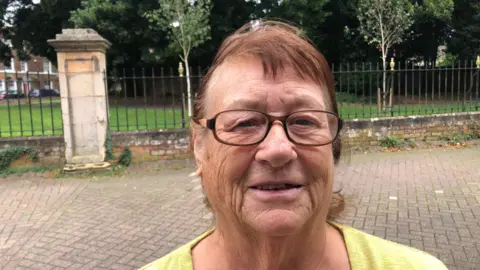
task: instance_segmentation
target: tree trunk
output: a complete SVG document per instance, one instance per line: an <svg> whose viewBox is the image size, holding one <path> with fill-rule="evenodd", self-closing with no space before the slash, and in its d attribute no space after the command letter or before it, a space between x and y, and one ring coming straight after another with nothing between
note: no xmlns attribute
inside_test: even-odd
<svg viewBox="0 0 480 270"><path fill-rule="evenodd" d="M386 101L387 97L386 86L386 54L384 53L382 53L382 63L383 71L382 73L383 77L382 82L382 109L385 113L386 111Z"/></svg>
<svg viewBox="0 0 480 270"><path fill-rule="evenodd" d="M188 59L189 58L185 57L185 68L186 72L187 90L188 108L188 117L190 118L192 115L193 111L192 102L191 91L190 72L189 66Z"/></svg>

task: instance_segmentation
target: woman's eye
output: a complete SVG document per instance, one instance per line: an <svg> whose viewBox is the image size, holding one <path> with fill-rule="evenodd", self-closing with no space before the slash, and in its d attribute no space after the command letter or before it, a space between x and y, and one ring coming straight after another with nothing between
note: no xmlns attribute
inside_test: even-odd
<svg viewBox="0 0 480 270"><path fill-rule="evenodd" d="M233 129L241 129L254 128L258 128L262 126L265 121L263 121L260 119L244 119L246 120L241 120L236 123L233 127Z"/></svg>
<svg viewBox="0 0 480 270"><path fill-rule="evenodd" d="M253 121L241 121L243 122L239 122L236 126L237 127L250 127L258 125Z"/></svg>
<svg viewBox="0 0 480 270"><path fill-rule="evenodd" d="M310 125L314 125L315 124L311 121L307 119L295 119L295 120L291 122L291 124L298 125L306 126Z"/></svg>

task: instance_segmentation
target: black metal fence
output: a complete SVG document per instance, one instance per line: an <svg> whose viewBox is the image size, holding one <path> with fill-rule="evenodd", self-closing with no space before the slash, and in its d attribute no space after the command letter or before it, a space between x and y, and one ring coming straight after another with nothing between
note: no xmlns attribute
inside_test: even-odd
<svg viewBox="0 0 480 270"><path fill-rule="evenodd" d="M116 131L141 130L153 130L177 128L184 128L188 126L188 120L187 77L181 77L176 69L152 68L144 69L123 69L117 72L118 76L110 76L106 79L109 95L109 118L111 130ZM193 96L205 71L199 67L195 70L191 70L190 76L191 92Z"/></svg>
<svg viewBox="0 0 480 270"><path fill-rule="evenodd" d="M388 69L384 72L380 64L366 63L359 63L332 65L336 83L337 98L341 117L345 119L434 114L459 112L480 111L480 64L472 61L454 63L448 66L437 67L432 63L388 63ZM181 76L176 68L146 68L142 69L119 69L104 78L108 90L110 130L117 131L157 130L188 127L187 77ZM58 89L58 74L34 72L12 73L3 72L3 79L0 72L0 137L34 136L63 134L63 129L61 108L59 96L53 94L46 96L42 94L38 96L29 93L34 89ZM206 69L198 67L190 70L191 93L193 98Z"/></svg>
<svg viewBox="0 0 480 270"><path fill-rule="evenodd" d="M12 72L4 71L0 73L0 137L42 136L47 135L55 135L63 133L58 74L49 72Z"/></svg>
<svg viewBox="0 0 480 270"><path fill-rule="evenodd" d="M424 63L402 62L390 62L385 73L379 64L364 63L344 64L332 67L335 75L337 96L341 116L346 119L353 118L364 118L396 116L436 114L475 111L479 111L480 107L479 87L480 81L480 64L473 61L454 62L448 66L436 66L431 62Z"/></svg>
<svg viewBox="0 0 480 270"><path fill-rule="evenodd" d="M434 114L475 111L480 111L480 98L479 94L480 70L479 64L472 61L454 63L449 66L438 67L431 63L420 63L404 62L388 63L388 69L384 72L380 63L357 63L337 65L332 65L332 70L335 76L337 97L341 117L345 119ZM121 70L118 76L112 76L107 79L109 91L110 117L110 126L114 131L131 130L153 130L175 128L183 128L188 126L187 87L186 77L181 77L176 69L154 69ZM199 67L190 71L192 98L206 70Z"/></svg>

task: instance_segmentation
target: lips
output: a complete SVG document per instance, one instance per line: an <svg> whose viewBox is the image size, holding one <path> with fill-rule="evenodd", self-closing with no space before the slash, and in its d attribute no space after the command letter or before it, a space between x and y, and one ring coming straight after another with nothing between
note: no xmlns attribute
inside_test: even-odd
<svg viewBox="0 0 480 270"><path fill-rule="evenodd" d="M288 184L282 183L280 184L264 184L253 186L250 187L250 188L258 190L274 190L272 191L278 190L282 190L298 188L302 187L302 185L294 184Z"/></svg>

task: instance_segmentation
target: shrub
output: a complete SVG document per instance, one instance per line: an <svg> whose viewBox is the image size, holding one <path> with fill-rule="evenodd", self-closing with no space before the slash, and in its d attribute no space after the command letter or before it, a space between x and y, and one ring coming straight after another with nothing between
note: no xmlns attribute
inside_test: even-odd
<svg viewBox="0 0 480 270"><path fill-rule="evenodd" d="M131 164L132 160L132 153L129 147L125 147L123 151L120 155L119 157L118 164L124 166L124 167L128 167Z"/></svg>
<svg viewBox="0 0 480 270"><path fill-rule="evenodd" d="M31 148L25 147L11 147L13 148L8 148L0 150L0 172L8 169L12 161L16 160L25 154L29 154L29 158L33 161L37 160L37 151Z"/></svg>
<svg viewBox="0 0 480 270"><path fill-rule="evenodd" d="M381 147L390 148L396 148L400 147L400 143L399 142L396 138L387 136L387 137L381 139L380 141L380 145Z"/></svg>

